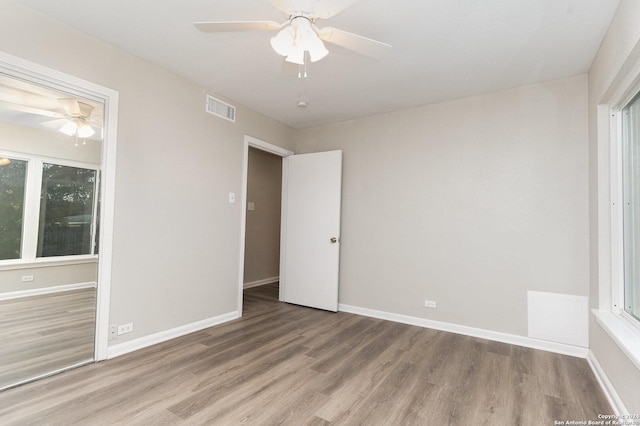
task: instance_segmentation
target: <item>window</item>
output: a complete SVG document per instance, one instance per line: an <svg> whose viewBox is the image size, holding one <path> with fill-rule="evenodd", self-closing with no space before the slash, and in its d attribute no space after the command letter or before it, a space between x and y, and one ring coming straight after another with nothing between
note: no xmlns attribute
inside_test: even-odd
<svg viewBox="0 0 640 426"><path fill-rule="evenodd" d="M98 201L97 190L99 172L91 166L84 167L73 165L58 164L25 154L19 154L23 159L0 155L0 263L28 262L55 257L91 255L96 255Z"/></svg>
<svg viewBox="0 0 640 426"><path fill-rule="evenodd" d="M96 180L96 174L95 170L44 163L42 179L37 253L37 257L92 254L92 238L94 218L94 191Z"/></svg>
<svg viewBox="0 0 640 426"><path fill-rule="evenodd" d="M622 151L623 213L624 287L624 311L640 321L640 95L636 95L622 110Z"/></svg>
<svg viewBox="0 0 640 426"><path fill-rule="evenodd" d="M21 258L22 236L26 179L27 161L18 160L13 158L4 157L0 157L0 260L11 259L17 259Z"/></svg>

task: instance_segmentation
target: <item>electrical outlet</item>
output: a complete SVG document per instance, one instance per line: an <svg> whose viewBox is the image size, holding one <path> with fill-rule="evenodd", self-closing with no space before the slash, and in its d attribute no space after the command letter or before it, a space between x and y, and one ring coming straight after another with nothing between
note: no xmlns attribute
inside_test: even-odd
<svg viewBox="0 0 640 426"><path fill-rule="evenodd" d="M113 340L117 339L118 331L118 326L116 325L110 325L109 330L109 340Z"/></svg>
<svg viewBox="0 0 640 426"><path fill-rule="evenodd" d="M128 333L131 333L133 330L133 323L126 323L128 324L119 325L117 328L117 334L120 335Z"/></svg>
<svg viewBox="0 0 640 426"><path fill-rule="evenodd" d="M425 300L424 305L429 308L436 308L436 301L429 300Z"/></svg>
<svg viewBox="0 0 640 426"><path fill-rule="evenodd" d="M25 275L27 276L22 276L21 281L24 282L30 282L34 281L34 276L32 275Z"/></svg>

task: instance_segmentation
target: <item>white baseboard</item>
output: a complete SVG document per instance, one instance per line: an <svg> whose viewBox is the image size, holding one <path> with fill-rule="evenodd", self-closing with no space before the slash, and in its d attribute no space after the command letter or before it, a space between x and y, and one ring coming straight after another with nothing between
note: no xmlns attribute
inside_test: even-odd
<svg viewBox="0 0 640 426"><path fill-rule="evenodd" d="M232 312L171 329L122 343L113 345L108 347L108 353L107 358L110 359L119 356L163 342L172 339L233 320L241 316L237 310Z"/></svg>
<svg viewBox="0 0 640 426"><path fill-rule="evenodd" d="M243 288L245 289L264 285L273 283L279 281L279 276L274 276L276 277L272 277L245 283L243 284Z"/></svg>
<svg viewBox="0 0 640 426"><path fill-rule="evenodd" d="M526 337L476 328L415 317L375 310L348 305L343 304L339 304L338 309L341 311L386 320L459 334L526 347L536 349L567 355L583 358L587 358L588 352L588 348L541 340Z"/></svg>
<svg viewBox="0 0 640 426"><path fill-rule="evenodd" d="M610 381L597 359L595 354L590 350L587 359L591 368L608 400L615 412L612 414L621 415L625 415L629 414L623 402L617 393L613 385Z"/></svg>
<svg viewBox="0 0 640 426"><path fill-rule="evenodd" d="M94 281L90 282L78 283L31 289L21 290L12 292L2 293L0 295L0 301L7 300L29 297L37 296L56 293L76 290L88 288L96 288L98 284Z"/></svg>

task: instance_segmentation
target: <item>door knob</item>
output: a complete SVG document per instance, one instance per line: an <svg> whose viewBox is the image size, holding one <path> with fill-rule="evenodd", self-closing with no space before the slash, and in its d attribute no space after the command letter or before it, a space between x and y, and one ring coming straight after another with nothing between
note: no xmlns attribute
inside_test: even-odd
<svg viewBox="0 0 640 426"><path fill-rule="evenodd" d="M334 237L333 236L330 240L331 243L335 243L338 242L338 238Z"/></svg>

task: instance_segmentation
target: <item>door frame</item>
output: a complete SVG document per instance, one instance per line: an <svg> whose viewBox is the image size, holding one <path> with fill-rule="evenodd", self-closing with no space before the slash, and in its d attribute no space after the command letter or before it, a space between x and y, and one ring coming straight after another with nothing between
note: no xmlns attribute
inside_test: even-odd
<svg viewBox="0 0 640 426"><path fill-rule="evenodd" d="M294 155L294 152L281 147L253 137L245 135L243 149L243 161L242 184L240 200L241 206L240 241L240 251L238 293L238 299L237 308L238 316L242 316L243 304L244 278L245 250L246 224L246 210L247 198L248 176L248 156L250 147L276 155L283 158ZM286 181L284 178L284 167L283 170L282 197L282 202L285 202ZM285 224L286 222L281 211L281 223ZM282 300L282 288L280 288L279 300ZM281 245L280 256L282 262L282 252L283 248ZM281 229L281 242L284 229L283 226Z"/></svg>
<svg viewBox="0 0 640 426"><path fill-rule="evenodd" d="M101 234L98 261L96 315L94 361L100 361L108 358L109 318L113 241L115 190L118 102L118 92L108 88L0 51L0 73L50 88L101 102L104 104L104 131L102 148L100 190L102 195L100 217Z"/></svg>

